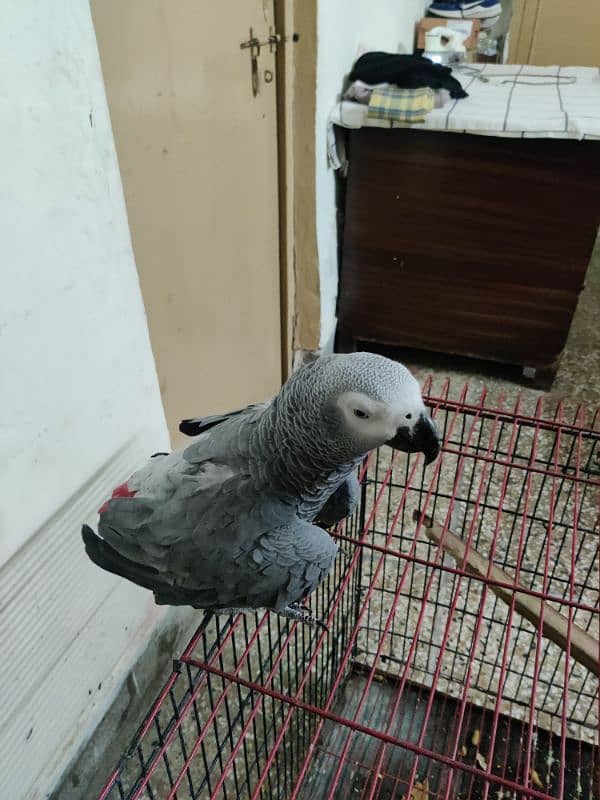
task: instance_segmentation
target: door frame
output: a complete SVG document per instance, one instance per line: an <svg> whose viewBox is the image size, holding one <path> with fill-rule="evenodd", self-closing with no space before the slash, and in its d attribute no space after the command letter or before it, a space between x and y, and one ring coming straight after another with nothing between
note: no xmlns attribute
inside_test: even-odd
<svg viewBox="0 0 600 800"><path fill-rule="evenodd" d="M530 64L531 52L539 11L539 0L513 0L512 18L510 28L509 51L509 63L518 64Z"/></svg>
<svg viewBox="0 0 600 800"><path fill-rule="evenodd" d="M280 272L282 332L282 374L285 381L294 368L294 353L301 351L318 351L320 343L320 290L316 227L316 143L315 138L316 104L317 0L274 0L276 30L284 37L284 42L278 47L276 63L277 77L277 98Z"/></svg>

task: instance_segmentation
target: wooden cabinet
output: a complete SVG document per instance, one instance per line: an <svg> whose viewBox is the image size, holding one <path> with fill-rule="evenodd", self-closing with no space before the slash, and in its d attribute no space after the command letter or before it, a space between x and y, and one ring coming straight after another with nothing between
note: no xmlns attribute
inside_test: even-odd
<svg viewBox="0 0 600 800"><path fill-rule="evenodd" d="M516 139L408 130L361 129L349 133L349 156L338 310L338 349L349 350L360 340L447 352L527 366L553 375L567 336L600 221L600 143L548 139Z"/></svg>

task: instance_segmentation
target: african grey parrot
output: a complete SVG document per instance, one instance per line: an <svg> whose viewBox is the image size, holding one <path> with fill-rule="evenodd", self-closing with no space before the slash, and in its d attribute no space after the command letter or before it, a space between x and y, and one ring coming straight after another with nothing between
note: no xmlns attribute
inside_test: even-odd
<svg viewBox="0 0 600 800"><path fill-rule="evenodd" d="M228 414L183 421L179 429L197 438L187 446L170 454L158 454L116 490L100 510L99 537L86 525L82 530L86 551L97 565L153 591L158 604L187 605L220 613L265 608L291 618L315 623L302 602L330 572L338 548L328 533L316 524L331 525L354 511L358 497L357 466L367 452L383 444L408 452L424 452L426 464L435 459L439 451L438 435L424 405L417 381L403 365L372 353L324 356L295 372L272 401Z"/></svg>

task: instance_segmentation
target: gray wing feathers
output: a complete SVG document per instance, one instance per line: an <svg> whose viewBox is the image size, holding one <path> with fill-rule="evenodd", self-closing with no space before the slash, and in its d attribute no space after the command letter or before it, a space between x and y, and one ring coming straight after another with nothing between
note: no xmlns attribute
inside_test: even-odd
<svg viewBox="0 0 600 800"><path fill-rule="evenodd" d="M226 459L228 463L237 459L244 461L250 448L250 439L258 422L264 411L264 406L256 406L242 413L224 418L215 429L201 433L182 453L183 459L192 464L200 463L205 460L215 459L220 460Z"/></svg>
<svg viewBox="0 0 600 800"><path fill-rule="evenodd" d="M142 584L154 589L157 603L186 604L201 608L250 607L282 608L312 592L330 570L338 548L329 535L320 528L299 520L290 521L290 509L260 504L252 508L249 502L241 526L232 515L229 527L203 520L197 536L193 534L194 520L173 522L173 528L182 538L175 547L165 534L163 523L154 528L152 517L155 513L145 504L139 509L135 509L136 498L116 498L102 517L99 532L107 543L125 558L151 568L156 576L154 587ZM191 524L193 535L186 535L185 528ZM114 527L115 517L119 520L119 528Z"/></svg>
<svg viewBox="0 0 600 800"><path fill-rule="evenodd" d="M262 410L269 405L270 401L265 403L253 404L241 409L222 414L212 415L196 418L187 419L180 422L179 429L181 432L189 436L196 436L232 418L240 415L244 415L257 410Z"/></svg>
<svg viewBox="0 0 600 800"><path fill-rule="evenodd" d="M329 527L352 515L356 509L360 496L360 486L357 475L354 471L329 498L323 506L317 516L317 523Z"/></svg>
<svg viewBox="0 0 600 800"><path fill-rule="evenodd" d="M280 610L291 603L300 601L314 590L330 571L338 550L337 546L328 534L321 529L306 522L300 522L295 526L289 526L281 532L275 531L276 537L272 551L273 563L287 575L287 580L280 587L273 604L274 609Z"/></svg>
<svg viewBox="0 0 600 800"><path fill-rule="evenodd" d="M137 494L131 497L118 496L111 499L100 516L99 531L108 551L88 537L89 553L95 552L100 565L154 591L156 602L210 609L246 607L279 609L302 599L316 588L331 569L338 547L324 530L298 518L299 498L273 494L269 489L269 475L265 474L263 484L260 473L261 458L254 461L255 471L250 476L247 459L263 408L258 408L228 418L199 436L190 446L179 452L155 458L128 481L127 488Z"/></svg>
<svg viewBox="0 0 600 800"><path fill-rule="evenodd" d="M337 546L328 534L321 529L308 523L297 521L276 527L263 534L250 548L240 547L235 555L233 568L229 572L230 583L215 587L214 607L246 606L271 608L277 610L284 608L292 602L300 601L314 590L331 569L337 552ZM221 561L219 572L223 569Z"/></svg>

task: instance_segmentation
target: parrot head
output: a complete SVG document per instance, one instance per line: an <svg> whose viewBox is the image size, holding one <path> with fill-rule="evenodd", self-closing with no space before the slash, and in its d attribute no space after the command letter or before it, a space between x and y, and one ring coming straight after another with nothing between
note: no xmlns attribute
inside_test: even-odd
<svg viewBox="0 0 600 800"><path fill-rule="evenodd" d="M330 443L334 440L345 443L345 451L359 455L384 444L408 453L423 452L426 465L435 460L440 450L440 442L437 430L424 403L418 382L405 366L374 353L358 353L330 356L319 359L312 365L322 396L322 418L327 429L326 436Z"/></svg>

